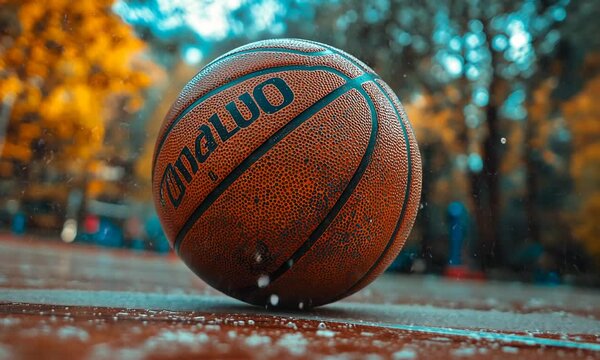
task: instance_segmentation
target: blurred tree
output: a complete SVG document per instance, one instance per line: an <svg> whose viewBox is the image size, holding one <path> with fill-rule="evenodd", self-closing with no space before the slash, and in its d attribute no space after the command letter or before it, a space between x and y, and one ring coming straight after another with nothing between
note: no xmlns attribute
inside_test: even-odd
<svg viewBox="0 0 600 360"><path fill-rule="evenodd" d="M140 179L140 195L148 198L151 193L152 160L154 151L155 142L163 120L173 102L177 97L185 85L197 72L196 68L188 65L184 62L179 61L169 70L169 81L160 82L160 85L154 88L153 103L147 105L144 111L145 120L143 127L145 143L140 145L140 153L135 162L135 172L137 179Z"/></svg>
<svg viewBox="0 0 600 360"><path fill-rule="evenodd" d="M522 160L525 171L525 181L523 201L527 231L525 235L526 241L538 243L547 238L541 225L545 221L555 226L545 226L545 231L556 231L562 224L541 215L550 212L558 213L566 198L558 192L543 191L548 179L561 184L563 174L559 169L565 148L552 145L565 142L557 140L557 135L563 126L561 117L557 116L559 101L571 95L580 89L583 82L577 70L581 65L584 52L591 48L593 43L598 43L594 36L582 35L580 24L590 22L594 15L600 15L597 8L594 12L590 5L594 2L580 1L575 3L563 2L541 2L540 7L558 22L552 27L537 29L546 32L545 36L535 36L531 42L536 52L535 72L523 81L525 117L523 124L523 139Z"/></svg>
<svg viewBox="0 0 600 360"><path fill-rule="evenodd" d="M127 22L133 25L141 38L151 44L155 58L163 65L174 68L181 59L194 67L209 58L250 40L267 37L280 36L286 33L287 23L296 19L307 19L315 5L311 1L293 0L283 0L279 1L265 0L236 1L182 0L171 2L156 0L117 0L113 7L114 11Z"/></svg>
<svg viewBox="0 0 600 360"><path fill-rule="evenodd" d="M594 77L593 55L589 56L585 66L586 54L596 54L600 49L600 42L593 30L596 20L600 14L600 9L594 1L578 1L569 3L564 14L553 2L542 2L557 20L566 17L559 25L550 29L546 38L536 37L532 42L534 48L544 50L537 53L536 72L524 82L526 119L523 123L524 140L522 149L525 174L525 182L523 204L526 216L522 227L527 230L521 237L532 243L540 242L544 248L554 250L561 273L579 273L589 265L588 260L578 244L572 242L577 233L570 230L576 221L570 216L564 216L573 210L573 203L577 203L577 188L573 186L573 172L569 172L570 157L574 150L573 138L569 135L570 126L561 113L561 103L581 91L586 82ZM551 52L546 50L548 38L558 39ZM575 178L575 186L579 181Z"/></svg>
<svg viewBox="0 0 600 360"><path fill-rule="evenodd" d="M446 97L428 91L413 97L412 101L404 103L405 109L409 116L415 132L418 136L419 144L424 170L421 199L423 214L417 220L421 230L421 248L422 256L433 263L445 264L446 258L434 259L434 244L437 239L444 236L446 232L439 222L446 219L435 219L430 209L436 204L446 204L454 200L466 198L468 193L468 185L455 164L453 157L464 152L465 134L465 127L461 114L455 110L452 101L460 96L457 89L449 86L445 92Z"/></svg>
<svg viewBox="0 0 600 360"><path fill-rule="evenodd" d="M574 234L596 258L600 258L600 243L597 238L600 233L600 186L600 180L600 104L597 100L597 95L600 91L600 53L595 53L587 58L583 74L585 76L591 78L582 91L564 103L562 108L571 134L565 132L563 136L572 136L572 150L570 171L575 183L575 191L572 198L577 210L574 215L569 217L574 229Z"/></svg>
<svg viewBox="0 0 600 360"><path fill-rule="evenodd" d="M143 102L143 92L151 83L153 67L150 61L140 57L144 45L111 9L112 0L72 2L65 0L46 2L28 0L4 2L0 17L18 20L13 22L0 21L0 98L2 107L0 112L0 131L4 129L1 125L6 124L6 133L0 133L0 167L2 176L16 177L22 180L43 181L50 176L63 180L74 175L83 176L90 160L123 156L123 146L127 141L118 121L125 119L141 109Z"/></svg>

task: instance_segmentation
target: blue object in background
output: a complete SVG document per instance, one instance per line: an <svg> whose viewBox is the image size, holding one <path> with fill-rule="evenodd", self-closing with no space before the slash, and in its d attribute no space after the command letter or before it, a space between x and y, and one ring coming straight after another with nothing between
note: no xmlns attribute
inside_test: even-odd
<svg viewBox="0 0 600 360"><path fill-rule="evenodd" d="M119 226L115 224L111 221L105 218L101 218L98 232L92 235L92 241L96 244L101 246L112 247L122 247L124 240L123 232Z"/></svg>
<svg viewBox="0 0 600 360"><path fill-rule="evenodd" d="M449 256L449 264L454 266L462 264L462 249L465 236L465 230L464 217L466 213L466 210L462 202L455 201L450 203L447 209L449 224L449 239L450 243Z"/></svg>
<svg viewBox="0 0 600 360"><path fill-rule="evenodd" d="M553 286L561 284L561 276L555 271L547 271L542 269L538 267L538 268L534 269L533 275L533 279L535 283L548 286Z"/></svg>
<svg viewBox="0 0 600 360"><path fill-rule="evenodd" d="M23 235L25 231L26 223L26 214L20 211L13 216L11 229L14 235Z"/></svg>
<svg viewBox="0 0 600 360"><path fill-rule="evenodd" d="M154 250L160 253L167 254L170 250L170 245L163 230L158 217L155 212L152 215L148 217L145 223L145 231L147 235L149 243Z"/></svg>
<svg viewBox="0 0 600 360"><path fill-rule="evenodd" d="M131 247L132 249L137 251L141 251L145 250L145 242L143 239L139 238L133 238L131 241Z"/></svg>

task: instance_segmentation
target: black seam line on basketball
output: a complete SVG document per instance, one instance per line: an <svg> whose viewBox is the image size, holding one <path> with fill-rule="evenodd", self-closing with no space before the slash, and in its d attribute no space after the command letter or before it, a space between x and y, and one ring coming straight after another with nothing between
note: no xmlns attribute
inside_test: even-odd
<svg viewBox="0 0 600 360"><path fill-rule="evenodd" d="M358 63L347 54L336 49L328 45L324 44L315 41L309 40L305 40L308 42L313 44L318 45L328 50L332 53L340 56L346 59L360 70L367 73L372 70L368 67L363 66L362 64Z"/></svg>
<svg viewBox="0 0 600 360"><path fill-rule="evenodd" d="M398 221L388 242L378 258L365 274L348 289L328 302L333 302L338 300L353 292L361 283L361 282L370 275L381 262L395 241L401 226L404 221L406 210L406 205L410 200L409 196L410 196L412 176L412 164L409 137L401 115L393 101L389 95L377 81L373 81L389 102L397 116L403 130L407 153L407 165L408 169L407 182L403 203Z"/></svg>
<svg viewBox="0 0 600 360"><path fill-rule="evenodd" d="M400 124L403 130L407 151L407 164L408 168L407 185L405 191L405 196L399 219L394 230L391 238L380 256L366 274L347 290L333 300L334 301L338 300L354 290L366 277L370 275L383 259L394 242L400 227L404 220L407 202L409 199L412 177L412 164L410 146L407 130L398 110L389 95L377 81L373 81L375 84L388 100L397 116L400 121ZM319 45L342 57L352 63L361 70L366 71L363 67L353 59L336 49L324 44Z"/></svg>
<svg viewBox="0 0 600 360"><path fill-rule="evenodd" d="M360 181L371 161L375 146L378 132L378 121L376 111L371 99L362 87L362 83L355 87L364 98L370 109L371 117L371 132L365 152L356 170L340 196L329 212L313 232L309 236L307 240L294 252L290 258L286 261L277 269L269 275L270 283L271 284L280 277L305 255L319 239L337 216L352 194ZM365 77L371 79L370 75Z"/></svg>
<svg viewBox="0 0 600 360"><path fill-rule="evenodd" d="M200 104L216 94L253 77L284 71L326 71L339 76L347 81L351 78L339 70L326 66L294 65L287 65L285 66L281 66L258 70L239 77L208 92L196 100L179 113L179 114L169 125L160 138L158 145L154 153L152 167L152 176L154 176L155 168L159 153L167 138L170 133L180 120Z"/></svg>
<svg viewBox="0 0 600 360"><path fill-rule="evenodd" d="M284 66L274 67L255 71L231 80L227 83L209 91L182 110L179 114L170 124L160 139L157 149L155 150L152 169L154 169L158 156L158 154L171 131L178 124L180 120L190 112L194 110L197 106L211 97L227 89L253 77L289 70L306 71L328 71L340 76L346 80L350 77L336 70L326 66L291 65L286 65Z"/></svg>
<svg viewBox="0 0 600 360"><path fill-rule="evenodd" d="M333 53L328 49L319 51L309 52L305 52L298 50L282 48L272 47L264 47L262 48L258 48L243 50L236 52L225 54L215 59L205 66L207 67L214 65L224 60L236 55L242 55L250 53L259 52L290 53L299 55L314 56L322 56L327 55Z"/></svg>
<svg viewBox="0 0 600 360"><path fill-rule="evenodd" d="M232 184L253 164L290 133L326 106L347 92L356 87L364 82L374 80L370 74L363 75L349 80L343 85L334 90L319 100L290 121L256 149L214 188L188 218L176 237L174 243L175 250L179 253L179 248L188 231L193 227L196 222L203 214L219 197L228 187Z"/></svg>

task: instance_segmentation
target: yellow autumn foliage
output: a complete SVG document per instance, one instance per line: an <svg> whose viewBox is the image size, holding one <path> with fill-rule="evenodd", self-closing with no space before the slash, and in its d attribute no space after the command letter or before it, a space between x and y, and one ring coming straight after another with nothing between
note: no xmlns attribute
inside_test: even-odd
<svg viewBox="0 0 600 360"><path fill-rule="evenodd" d="M529 140L531 149L543 150L547 145L547 140L556 129L553 127L554 123L548 119L552 105L553 100L551 95L556 85L554 79L549 79L545 81L537 88L533 92L532 100L527 108L528 114L528 120L535 129L535 132Z"/></svg>
<svg viewBox="0 0 600 360"><path fill-rule="evenodd" d="M598 236L600 233L600 214L600 192L595 192L592 196L585 200L580 212L581 214L585 214L586 219L578 223L575 229L575 234L579 239L583 240L588 251L597 257L600 256L600 243Z"/></svg>
<svg viewBox="0 0 600 360"><path fill-rule="evenodd" d="M458 159L463 158L468 146L464 138L467 131L462 110L461 101L464 95L460 90L452 86L447 86L444 90L442 95L425 91L403 104L414 130L422 155L422 159L425 172L434 172L428 174L429 189L428 200L434 202L444 204L460 199L467 199L469 188L468 175L464 168L455 165ZM452 169L447 172L441 169Z"/></svg>
<svg viewBox="0 0 600 360"><path fill-rule="evenodd" d="M457 141L457 135L459 130L455 122L462 121L462 117L457 117L455 112L449 107L442 107L437 104L437 100L433 95L427 94L422 94L413 101L404 103L405 110L409 117L413 128L418 139L419 143L424 143L439 142L446 148L456 147Z"/></svg>
<svg viewBox="0 0 600 360"><path fill-rule="evenodd" d="M11 39L5 39L0 44L9 44L6 48L0 45L0 107L9 107L9 129L4 139L0 138L0 158L24 162L33 161L31 147L41 138L47 143L53 144L59 158L78 158L83 163L94 156L102 148L107 124L111 121L110 115L116 113L105 110L112 97L127 99L123 110L131 112L139 110L143 103L142 91L152 83L150 74L139 68L139 54L145 46L111 9L113 0L80 1L60 0L39 1L35 0L13 0L2 2L15 7L20 26Z"/></svg>
<svg viewBox="0 0 600 360"><path fill-rule="evenodd" d="M597 95L600 91L600 75L589 80L582 91L562 106L563 113L571 132L572 140L572 154L570 171L575 183L575 191L579 200L578 212L573 217L574 233L577 238L582 241L588 250L597 257L600 257L600 203L600 103L597 99Z"/></svg>

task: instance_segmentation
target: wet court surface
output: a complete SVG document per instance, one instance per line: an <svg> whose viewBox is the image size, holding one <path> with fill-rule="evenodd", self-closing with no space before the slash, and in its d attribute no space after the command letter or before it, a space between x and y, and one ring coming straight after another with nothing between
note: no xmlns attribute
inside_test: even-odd
<svg viewBox="0 0 600 360"><path fill-rule="evenodd" d="M223 296L200 281L176 258L21 239L0 235L0 359L72 358L77 359L150 359L207 357L220 358L313 358L317 357L386 359L453 358L534 358L539 359L600 358L600 291L563 286L545 287L515 283L461 282L431 277L403 276L387 274L359 293L335 304L304 312L274 312L250 306Z"/></svg>

